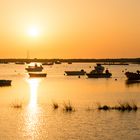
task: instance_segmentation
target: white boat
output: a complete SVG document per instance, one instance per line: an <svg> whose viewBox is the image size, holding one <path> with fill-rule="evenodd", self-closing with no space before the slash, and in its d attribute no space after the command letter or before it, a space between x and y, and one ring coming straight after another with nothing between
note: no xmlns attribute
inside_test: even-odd
<svg viewBox="0 0 140 140"><path fill-rule="evenodd" d="M57 60L56 62L55 60L55 64L61 64L61 61Z"/></svg>
<svg viewBox="0 0 140 140"><path fill-rule="evenodd" d="M43 69L42 65L37 65L37 64L36 62L33 66L31 65L30 65L26 68L25 69L29 72L41 72Z"/></svg>

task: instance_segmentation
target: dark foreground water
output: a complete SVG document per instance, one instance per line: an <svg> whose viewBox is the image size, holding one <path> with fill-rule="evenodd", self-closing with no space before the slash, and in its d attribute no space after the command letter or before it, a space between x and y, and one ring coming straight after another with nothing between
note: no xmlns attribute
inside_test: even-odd
<svg viewBox="0 0 140 140"><path fill-rule="evenodd" d="M139 140L140 138L140 110L136 111L124 112L112 110L113 111L97 111L97 103L110 105L113 106L118 104L118 102L134 102L140 107L140 83L127 83L126 78L123 71L128 70L133 71L140 70L140 65L131 64L128 66L107 66L112 73L113 77L109 79L89 79L85 76L80 77L82 78L64 76L64 70L76 70L85 69L88 73L92 68L89 67L95 65L91 63L86 64L82 63L78 63L68 64L65 63L60 65L46 66L44 68L48 75L47 77L42 79L38 78L29 78L25 70L25 65L5 64L0 64L0 79L12 79L12 87L0 87L0 139L3 140L7 139L10 140L22 140L26 139L45 140L92 140ZM64 102L66 103L70 101L76 110L73 112L66 112L63 110L64 106ZM59 108L55 111L52 107L52 102L56 102L59 104ZM15 108L12 106L16 104L22 104L22 108Z"/></svg>

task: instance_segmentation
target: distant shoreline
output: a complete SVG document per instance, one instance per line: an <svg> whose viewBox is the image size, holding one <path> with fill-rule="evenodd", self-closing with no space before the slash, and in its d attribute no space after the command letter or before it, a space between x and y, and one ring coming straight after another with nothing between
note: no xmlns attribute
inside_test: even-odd
<svg viewBox="0 0 140 140"><path fill-rule="evenodd" d="M136 63L140 64L140 58L126 58L110 59L36 59L38 58L30 59L24 59L18 58L20 59L16 58L18 59L13 59L7 58L9 59L0 59L0 63L13 62L29 62L27 63L32 62L51 62L49 61L53 62L57 61L66 62L74 62L72 63L76 62L83 63L81 62L87 63L89 63L96 62L94 63L99 62L104 62L119 63L117 62L124 63Z"/></svg>

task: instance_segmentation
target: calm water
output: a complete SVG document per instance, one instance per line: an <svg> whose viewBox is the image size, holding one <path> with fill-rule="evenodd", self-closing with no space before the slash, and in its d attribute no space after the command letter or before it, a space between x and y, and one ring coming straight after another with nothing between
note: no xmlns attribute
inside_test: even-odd
<svg viewBox="0 0 140 140"><path fill-rule="evenodd" d="M140 109L136 112L102 111L98 111L96 104L98 103L112 105L116 105L118 101L122 101L135 102L140 107L140 83L128 84L124 75L122 71L126 69L131 71L135 71L140 68L140 65L136 65L132 64L128 66L107 66L112 73L113 77L109 79L89 79L85 76L81 76L81 78L64 76L64 70L79 70L83 69L89 72L92 68L89 67L96 64L90 63L85 64L83 63L74 63L70 65L65 63L60 65L44 66L44 71L47 71L48 76L45 78L39 79L41 78L29 78L25 70L25 65L5 64L0 64L0 79L12 79L12 87L0 87L0 139L4 140L6 139L11 140L18 139L53 140L103 140L119 140L117 139L123 140L127 139L132 140L136 140L140 139ZM69 100L75 109L75 112L68 113L63 111L63 106L64 102L69 102ZM53 101L57 102L60 106L58 110L53 110L52 105ZM22 108L17 109L12 107L12 105L19 102L23 104ZM87 112L87 107L93 108L95 109Z"/></svg>

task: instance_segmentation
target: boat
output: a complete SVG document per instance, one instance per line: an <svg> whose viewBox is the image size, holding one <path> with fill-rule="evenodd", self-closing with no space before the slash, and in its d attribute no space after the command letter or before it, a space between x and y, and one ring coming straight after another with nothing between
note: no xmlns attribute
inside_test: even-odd
<svg viewBox="0 0 140 140"><path fill-rule="evenodd" d="M12 80L0 80L0 86L11 86L11 84Z"/></svg>
<svg viewBox="0 0 140 140"><path fill-rule="evenodd" d="M68 62L68 64L72 64L72 62Z"/></svg>
<svg viewBox="0 0 140 140"><path fill-rule="evenodd" d="M46 62L42 63L42 65L53 65L55 63L51 62Z"/></svg>
<svg viewBox="0 0 140 140"><path fill-rule="evenodd" d="M71 76L76 76L85 75L86 73L83 69L79 71L65 71L66 75Z"/></svg>
<svg viewBox="0 0 140 140"><path fill-rule="evenodd" d="M55 64L61 64L61 61L57 60L56 62L55 60Z"/></svg>
<svg viewBox="0 0 140 140"><path fill-rule="evenodd" d="M26 62L15 62L15 64L22 65L26 64L24 63Z"/></svg>
<svg viewBox="0 0 140 140"><path fill-rule="evenodd" d="M140 85L140 80L127 80L126 79L125 84L129 86L130 85L136 85L134 84Z"/></svg>
<svg viewBox="0 0 140 140"><path fill-rule="evenodd" d="M99 74L97 73L87 73L85 74L89 77L87 78L109 78L113 75L110 73L106 74L106 73Z"/></svg>
<svg viewBox="0 0 140 140"><path fill-rule="evenodd" d="M97 64L97 66L95 66L93 70L90 72L85 74L89 77L87 78L110 78L112 75L107 68L104 73L104 69L105 69L101 64Z"/></svg>
<svg viewBox="0 0 140 140"><path fill-rule="evenodd" d="M32 72L28 73L30 77L46 77L47 75L47 73L35 73L37 72L32 73L34 72L30 73Z"/></svg>
<svg viewBox="0 0 140 140"><path fill-rule="evenodd" d="M126 72L125 74L129 81L130 80L140 80L140 71L136 71L138 72L133 73L135 72Z"/></svg>
<svg viewBox="0 0 140 140"><path fill-rule="evenodd" d="M24 68L29 72L41 72L43 69L42 65L37 65L36 62L34 66L29 65L27 68Z"/></svg>

